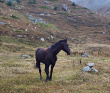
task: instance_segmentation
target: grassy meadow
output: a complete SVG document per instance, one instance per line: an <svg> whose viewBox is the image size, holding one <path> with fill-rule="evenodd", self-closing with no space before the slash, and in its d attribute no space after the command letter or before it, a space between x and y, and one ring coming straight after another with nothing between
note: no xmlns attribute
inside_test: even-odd
<svg viewBox="0 0 110 93"><path fill-rule="evenodd" d="M46 75L44 70L44 66L45 65L41 64L42 71L43 81L40 81L40 79L38 69L35 68L35 57L34 55L37 48L37 47L32 46L24 44L18 43L16 43L16 41L11 42L7 42L4 40L0 39L4 42L0 42L0 93L109 93L110 91L110 58L108 57L98 56L90 56L89 58L81 57L77 55L76 56L72 55L68 56L62 51L58 54L58 59L54 68L53 75L53 80L46 83L45 82ZM82 72L82 68L88 63L92 63L91 62L95 63L95 65L94 67L99 71L98 73L90 72ZM30 56L30 58L24 58L21 56L25 54ZM71 50L73 51L75 47L75 45L72 50L72 44L71 46ZM82 63L80 65L80 59Z"/></svg>

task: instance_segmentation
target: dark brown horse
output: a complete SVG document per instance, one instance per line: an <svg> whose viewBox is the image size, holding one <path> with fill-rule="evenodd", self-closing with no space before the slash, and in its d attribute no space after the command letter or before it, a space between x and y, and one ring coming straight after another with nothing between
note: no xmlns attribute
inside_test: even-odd
<svg viewBox="0 0 110 93"><path fill-rule="evenodd" d="M45 65L45 71L47 76L46 79L46 83L48 80L52 80L52 75L53 69L57 60L57 55L60 51L61 50L65 51L67 54L68 55L70 55L70 50L67 43L67 39L63 40L61 40L56 43L48 48L38 48L36 52L36 67L39 68L40 78L41 81L42 79L41 70L40 66L40 62L44 63ZM49 68L50 64L51 66L50 77L49 74Z"/></svg>

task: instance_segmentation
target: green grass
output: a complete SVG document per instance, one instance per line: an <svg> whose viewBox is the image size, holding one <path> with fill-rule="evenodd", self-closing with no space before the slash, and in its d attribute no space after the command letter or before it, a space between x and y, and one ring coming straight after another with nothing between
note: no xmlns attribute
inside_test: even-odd
<svg viewBox="0 0 110 93"><path fill-rule="evenodd" d="M45 6L40 6L39 8L45 9L49 9L49 7Z"/></svg>
<svg viewBox="0 0 110 93"><path fill-rule="evenodd" d="M14 15L10 16L14 19L16 19L20 20L20 18Z"/></svg>
<svg viewBox="0 0 110 93"><path fill-rule="evenodd" d="M3 19L9 19L6 17L0 17Z"/></svg>

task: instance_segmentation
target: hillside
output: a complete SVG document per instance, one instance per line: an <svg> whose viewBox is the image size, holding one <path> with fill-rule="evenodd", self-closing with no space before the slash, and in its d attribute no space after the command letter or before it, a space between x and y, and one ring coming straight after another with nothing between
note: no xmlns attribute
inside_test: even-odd
<svg viewBox="0 0 110 93"><path fill-rule="evenodd" d="M36 5L28 2L33 0L21 0L23 2L17 3L14 1L20 1L18 0L11 0L15 3L11 6L8 6L3 2L4 0L0 0L0 93L109 93L110 89L110 69L109 71L110 65L110 25L108 17L101 16L95 13L84 7L78 5L72 6L72 2L65 0L37 0ZM35 51L40 47L44 47L46 48L58 41L67 38L69 46L71 51L71 55L67 56L65 52L61 51L58 55L58 59L54 68L52 81L45 83L46 74L44 70L45 65L41 64L42 73L43 81L40 81L39 72L35 67ZM99 71L97 72L92 71L88 72L83 72L82 69L89 63L95 63L94 67ZM84 57L81 55L85 52L90 56ZM62 9L62 4L69 7L65 9Z"/></svg>
<svg viewBox="0 0 110 93"><path fill-rule="evenodd" d="M48 42L55 40L57 41L58 39L67 38L71 41L78 43L85 43L88 41L105 43L109 43L109 31L108 18L100 16L89 10L85 8L78 6L79 5L73 6L71 5L72 3L66 0L54 1L48 1L49 4L45 4L43 0L38 0L36 4L30 5L32 4L28 4L28 0L27 0L20 2L20 5L16 5L11 7L7 6L4 4L0 3L1 9L1 14L0 12L1 19L0 17L1 21L2 21L6 23L5 25L0 25L1 26L1 30L0 33L6 35L6 34L14 37L19 39L19 38L23 39L27 38L32 41L37 40L39 41L42 37L43 38ZM33 18L41 19L42 20L48 24L48 25L39 24L39 22L37 25L33 24L32 23L29 19L26 14L33 16ZM62 10L61 5L63 4L67 4L69 12ZM57 6L58 8L57 10L53 10L52 7L54 7ZM9 17L13 15L16 17L18 17L18 20L17 18Z"/></svg>

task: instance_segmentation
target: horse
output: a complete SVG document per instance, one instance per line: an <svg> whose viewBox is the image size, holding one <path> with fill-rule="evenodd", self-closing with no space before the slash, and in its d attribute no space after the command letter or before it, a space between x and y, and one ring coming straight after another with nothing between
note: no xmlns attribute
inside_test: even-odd
<svg viewBox="0 0 110 93"><path fill-rule="evenodd" d="M46 79L46 82L49 81L53 80L52 79L52 77L53 69L57 60L57 54L62 50L68 54L66 55L70 55L71 51L70 52L69 46L67 42L67 39L63 39L65 40L61 40L57 42L48 48L38 48L35 54L36 62L36 68L39 68L40 80L42 80L41 70L40 63L41 62L45 64ZM49 74L49 68L50 64L51 66L50 77Z"/></svg>

